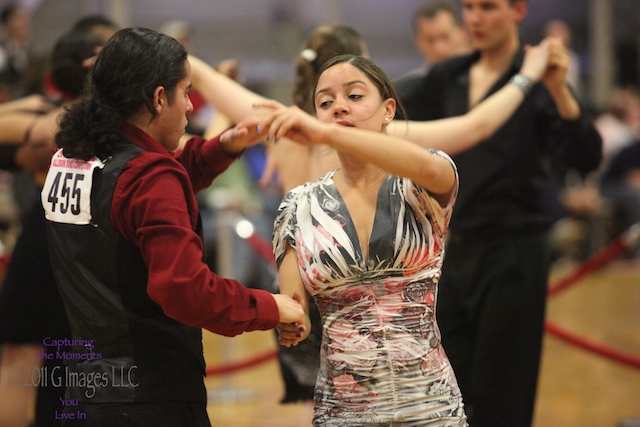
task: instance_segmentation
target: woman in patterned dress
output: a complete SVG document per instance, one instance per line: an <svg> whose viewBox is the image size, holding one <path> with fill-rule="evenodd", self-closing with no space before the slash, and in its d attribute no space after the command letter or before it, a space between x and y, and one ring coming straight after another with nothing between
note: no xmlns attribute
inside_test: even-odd
<svg viewBox="0 0 640 427"><path fill-rule="evenodd" d="M295 107L286 108L276 103L263 102L258 105L274 109L261 125L269 128L269 140L289 138L300 144L326 144L337 150L341 166L315 181L301 185L287 194L280 206L274 227L274 248L279 270L281 292L292 295L306 307L307 296L311 295L320 309L322 324L321 364L315 391L314 426L467 426L464 407L456 379L442 346L435 316L435 305L447 230L458 188L456 168L450 157L442 151L422 148L401 138L386 135L386 127L394 118L399 105L395 91L382 70L369 60L351 55L342 55L326 62L313 89L316 119ZM280 345L295 345L304 339L310 330L308 316L305 324L283 324L279 325ZM537 66L534 78L539 78L546 64L546 56ZM514 84L510 91L520 91Z"/></svg>
<svg viewBox="0 0 640 427"><path fill-rule="evenodd" d="M454 375L440 343L434 308L448 222L457 192L458 184L454 163L441 151L423 149L411 143L384 135L385 126L395 117L397 104L395 91L380 69L367 59L348 55L329 60L314 90L317 120L295 108L279 109L266 123L273 138L286 136L300 143L325 143L337 149L342 166L316 181L300 186L287 195L280 207L275 225L274 238L282 292L300 297L305 292L313 296L321 312L323 325L320 372L316 383L314 425L465 426L466 422L461 396ZM280 325L281 345L297 344L304 336L292 325ZM355 131L353 126L370 132Z"/></svg>

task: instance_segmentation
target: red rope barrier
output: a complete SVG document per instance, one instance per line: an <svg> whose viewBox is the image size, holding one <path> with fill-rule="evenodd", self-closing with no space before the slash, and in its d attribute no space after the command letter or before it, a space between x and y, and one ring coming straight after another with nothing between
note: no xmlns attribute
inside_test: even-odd
<svg viewBox="0 0 640 427"><path fill-rule="evenodd" d="M619 237L599 251L580 266L550 286L548 292L549 297L554 296L572 286L589 273L594 272L621 254L637 245L640 240L640 222L632 226ZM609 359L640 369L640 357L627 353L572 333L551 322L546 322L544 331L558 338L575 346Z"/></svg>
<svg viewBox="0 0 640 427"><path fill-rule="evenodd" d="M257 254L261 256L264 260L273 265L275 265L275 261L272 246L270 242L269 242L260 235L254 231L249 237L245 239L246 241Z"/></svg>
<svg viewBox="0 0 640 427"><path fill-rule="evenodd" d="M640 241L640 223L636 223L628 229L616 239L599 251L573 271L550 286L548 292L548 296L554 296L566 289L588 274L600 268L624 252L636 246Z"/></svg>
<svg viewBox="0 0 640 427"><path fill-rule="evenodd" d="M545 326L545 330L552 335L575 346L600 355L608 359L616 361L638 369L640 369L640 357L612 348L604 344L589 340L576 334L570 332L551 322L547 322Z"/></svg>
<svg viewBox="0 0 640 427"><path fill-rule="evenodd" d="M570 287L588 274L597 270L626 250L627 246L623 238L618 238L606 246L577 268L551 285L548 290L548 296L551 297L556 295Z"/></svg>
<svg viewBox="0 0 640 427"><path fill-rule="evenodd" d="M8 266L10 257L10 253L7 249L3 244L1 240L0 242L0 264L1 266L6 268Z"/></svg>
<svg viewBox="0 0 640 427"><path fill-rule="evenodd" d="M220 366L214 367L210 367L206 369L206 376L213 376L227 374L243 369L255 366L270 360L277 357L279 351L275 350L272 350L267 352L263 353L249 359L243 361L226 364Z"/></svg>

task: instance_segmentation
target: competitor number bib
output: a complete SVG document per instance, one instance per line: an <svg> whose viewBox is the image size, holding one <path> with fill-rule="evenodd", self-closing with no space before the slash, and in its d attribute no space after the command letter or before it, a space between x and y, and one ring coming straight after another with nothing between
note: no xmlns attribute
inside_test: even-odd
<svg viewBox="0 0 640 427"><path fill-rule="evenodd" d="M91 219L91 193L94 169L104 167L104 163L95 157L87 161L63 157L63 150L59 149L52 157L51 165L41 193L41 199L47 219L54 222L81 225L89 224Z"/></svg>

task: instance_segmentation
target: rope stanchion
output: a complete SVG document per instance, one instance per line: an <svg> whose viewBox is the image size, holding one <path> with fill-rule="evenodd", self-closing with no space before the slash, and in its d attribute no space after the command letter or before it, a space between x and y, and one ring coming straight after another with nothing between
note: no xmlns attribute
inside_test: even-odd
<svg viewBox="0 0 640 427"><path fill-rule="evenodd" d="M242 239L243 243L247 245L259 259L256 261L266 268L267 277L263 277L262 280L266 280L268 276L273 279L269 287L266 283L262 282L263 289L275 293L279 292L278 275L275 259L273 253L272 243L256 231L256 227L248 220L238 214L234 228L236 236Z"/></svg>
<svg viewBox="0 0 640 427"><path fill-rule="evenodd" d="M217 212L215 225L218 231L216 260L217 264L217 272L223 277L233 277L235 273L233 259L235 239L234 234L237 230L239 216L235 209L236 201L234 197L222 190L218 190L213 197L214 206ZM207 397L209 401L230 401L235 402L254 398L254 389L239 389L235 387L230 377L224 375L220 389L207 390ZM232 369L235 364L234 360L233 341L229 340L220 347L221 353L222 367L206 369L213 373L219 369L225 370Z"/></svg>
<svg viewBox="0 0 640 427"><path fill-rule="evenodd" d="M220 225L221 229L227 232L233 231L249 245L255 253L271 266L275 266L275 260L273 255L271 243L265 239L255 231L255 227L239 213L227 210L220 213L225 213L223 220ZM208 377L226 375L242 370L251 368L267 362L278 357L279 351L275 349L254 356L247 359L235 362L229 361L230 355L226 354L226 361L220 365L212 366L206 368L206 374ZM223 253L228 254L231 252L231 240L229 235L225 233L224 240L227 246L219 248ZM221 263L231 264L229 259L221 260ZM229 394L223 391L222 396ZM243 227L237 227L240 223Z"/></svg>

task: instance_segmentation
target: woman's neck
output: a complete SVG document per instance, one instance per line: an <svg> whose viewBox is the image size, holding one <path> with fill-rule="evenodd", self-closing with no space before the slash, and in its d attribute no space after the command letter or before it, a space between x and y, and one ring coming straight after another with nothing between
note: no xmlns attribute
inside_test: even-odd
<svg viewBox="0 0 640 427"><path fill-rule="evenodd" d="M341 169L339 171L339 178L347 185L353 188L361 188L368 187L374 184L380 184L388 174L386 171L372 164L348 155L340 154Z"/></svg>

